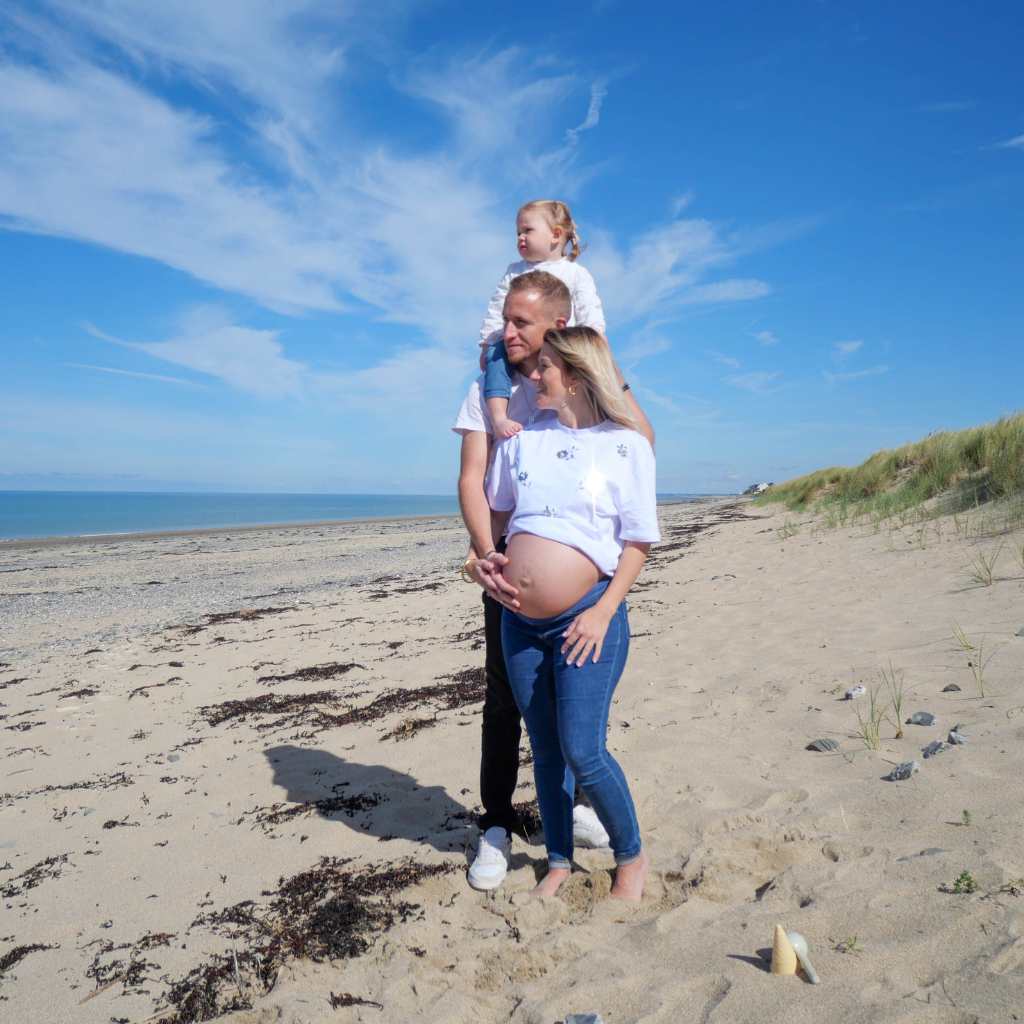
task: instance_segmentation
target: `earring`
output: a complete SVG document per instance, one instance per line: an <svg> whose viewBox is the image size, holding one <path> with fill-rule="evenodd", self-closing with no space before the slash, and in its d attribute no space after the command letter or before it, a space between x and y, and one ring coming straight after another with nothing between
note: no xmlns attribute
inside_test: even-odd
<svg viewBox="0 0 1024 1024"><path fill-rule="evenodd" d="M577 393L577 384L572 384L567 387L567 392L570 397L575 397Z"/></svg>

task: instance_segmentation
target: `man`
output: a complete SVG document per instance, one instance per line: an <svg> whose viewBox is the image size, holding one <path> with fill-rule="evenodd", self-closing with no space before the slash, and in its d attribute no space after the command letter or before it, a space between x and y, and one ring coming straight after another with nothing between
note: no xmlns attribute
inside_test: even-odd
<svg viewBox="0 0 1024 1024"><path fill-rule="evenodd" d="M486 690L483 713L480 788L484 812L479 822L480 842L468 875L470 886L484 891L500 886L506 874L512 833L521 829L512 801L518 778L521 719L508 683L501 643L502 603L514 604L516 592L500 575L504 557L503 523L493 519L484 494L484 483L490 458L492 429L479 380L473 382L452 429L462 437L458 491L461 511L470 539L470 553L463 570L484 588ZM526 425L534 412L534 387L528 378L535 370L545 331L564 327L572 311L569 291L558 278L537 270L512 280L504 305L504 340L508 361L516 370L507 416ZM608 835L589 806L576 806L574 813L574 844L583 847L607 846ZM644 434L653 442L653 430L629 392L626 399Z"/></svg>

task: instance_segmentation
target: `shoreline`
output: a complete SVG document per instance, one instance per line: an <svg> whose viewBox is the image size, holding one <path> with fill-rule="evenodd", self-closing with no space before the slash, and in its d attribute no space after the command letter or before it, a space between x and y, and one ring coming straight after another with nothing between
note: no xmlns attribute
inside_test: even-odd
<svg viewBox="0 0 1024 1024"><path fill-rule="evenodd" d="M304 530L373 523L397 523L408 524L414 522L460 521L460 513L446 513L435 515L420 514L354 517L344 519L310 520L244 524L235 526L210 526L154 530L58 535L35 537L0 538L0 553L31 548L57 548L76 544L119 543L127 541L148 541L223 535L233 533L253 533L296 529ZM658 508L682 504L702 504L731 499L739 495L700 495L695 497L669 497L657 500Z"/></svg>

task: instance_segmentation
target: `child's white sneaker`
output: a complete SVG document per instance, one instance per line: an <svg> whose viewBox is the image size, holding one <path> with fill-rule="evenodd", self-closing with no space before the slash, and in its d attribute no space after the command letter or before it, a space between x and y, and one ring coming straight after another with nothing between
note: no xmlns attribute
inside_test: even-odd
<svg viewBox="0 0 1024 1024"><path fill-rule="evenodd" d="M476 856L469 869L468 876L469 885L476 890L486 891L494 889L501 885L507 873L510 853L510 834L501 826L495 826L486 830L480 837Z"/></svg>
<svg viewBox="0 0 1024 1024"><path fill-rule="evenodd" d="M575 805L573 812L573 837L574 845L579 847L597 849L609 847L610 837L592 808L584 805Z"/></svg>

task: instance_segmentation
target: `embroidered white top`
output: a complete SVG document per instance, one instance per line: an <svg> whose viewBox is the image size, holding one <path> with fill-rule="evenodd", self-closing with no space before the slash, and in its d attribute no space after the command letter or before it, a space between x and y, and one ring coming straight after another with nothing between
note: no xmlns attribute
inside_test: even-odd
<svg viewBox="0 0 1024 1024"><path fill-rule="evenodd" d="M507 533L509 539L521 531L564 543L581 551L606 575L614 575L625 541L656 543L660 538L656 512L655 459L649 442L640 434L606 421L592 428L574 429L564 426L553 411L541 411L522 432L499 443L486 485L488 501L495 511L513 510Z"/></svg>
<svg viewBox="0 0 1024 1024"><path fill-rule="evenodd" d="M504 327L503 309L510 283L514 278L531 271L544 271L558 277L568 287L572 301L572 313L568 325L581 325L591 327L603 335L605 331L605 320L602 304L591 273L577 262L563 258L538 262L518 261L509 265L491 297L480 331L480 341L492 344L499 340Z"/></svg>

